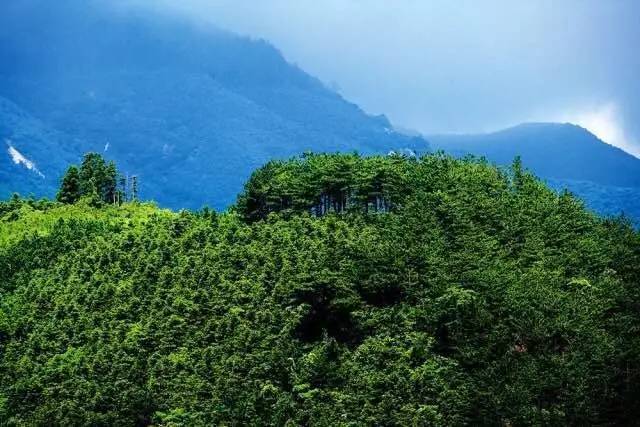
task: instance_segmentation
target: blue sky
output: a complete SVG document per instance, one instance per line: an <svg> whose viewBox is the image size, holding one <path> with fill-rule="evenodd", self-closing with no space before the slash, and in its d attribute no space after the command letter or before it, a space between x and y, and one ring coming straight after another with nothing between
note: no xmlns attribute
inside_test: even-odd
<svg viewBox="0 0 640 427"><path fill-rule="evenodd" d="M456 1L378 0L275 0L265 1L229 0L156 0L153 7L185 15L202 26L214 25L245 35L264 38L276 45L288 59L333 87L369 112L386 114L396 125L426 133L459 133L491 131L526 121L551 121L572 122L586 127L606 141L640 156L640 1L632 0L460 0ZM131 4L150 6L150 1L124 0Z"/></svg>

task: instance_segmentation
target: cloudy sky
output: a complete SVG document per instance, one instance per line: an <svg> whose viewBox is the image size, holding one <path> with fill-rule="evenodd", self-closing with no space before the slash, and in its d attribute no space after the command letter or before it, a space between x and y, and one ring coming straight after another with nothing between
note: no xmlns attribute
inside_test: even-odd
<svg viewBox="0 0 640 427"><path fill-rule="evenodd" d="M183 14L201 25L214 25L245 35L267 39L279 48L288 59L333 87L372 114L384 113L398 126L417 130L427 134L451 132L461 133L490 131L527 121L551 121L572 122L586 127L606 141L640 156L640 0L459 0L455 1L409 0L279 0L259 1L237 0L157 0L153 4L164 11ZM148 5L149 1L129 0Z"/></svg>

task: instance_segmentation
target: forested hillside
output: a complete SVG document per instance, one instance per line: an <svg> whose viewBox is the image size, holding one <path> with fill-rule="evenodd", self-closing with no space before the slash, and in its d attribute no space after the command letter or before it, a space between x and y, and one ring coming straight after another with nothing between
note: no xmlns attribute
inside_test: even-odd
<svg viewBox="0 0 640 427"><path fill-rule="evenodd" d="M635 423L638 418L640 359L640 235L622 220L602 219L585 210L581 201L565 193L557 195L516 163L506 170L475 160L432 155L419 158L342 155L309 155L289 161L274 161L255 171L233 209L219 214L209 210L173 213L139 202L117 204L84 197L67 203L14 199L0 204L0 418L8 425L610 425Z"/></svg>

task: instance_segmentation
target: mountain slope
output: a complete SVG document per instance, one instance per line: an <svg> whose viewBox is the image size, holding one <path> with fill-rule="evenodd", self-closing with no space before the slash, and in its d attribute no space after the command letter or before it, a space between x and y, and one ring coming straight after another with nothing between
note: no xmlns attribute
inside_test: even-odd
<svg viewBox="0 0 640 427"><path fill-rule="evenodd" d="M163 206L197 208L206 203L221 208L233 201L251 170L274 157L288 157L308 150L378 152L407 147L427 149L425 140L394 133L386 118L370 116L325 87L317 80L286 61L278 51L264 41L252 40L217 31L203 31L166 17L137 15L114 10L104 1L82 2L65 0L54 4L35 1L0 6L0 71L0 95L18 105L49 128L67 136L62 146L73 151L76 160L84 151L99 151L113 159L129 174L139 175L142 197L155 199ZM9 178L5 187L24 191L17 178ZM43 191L41 186L29 190L41 195L53 195L53 186ZM6 128L0 137L12 140L14 128ZM34 139L47 139L44 134Z"/></svg>
<svg viewBox="0 0 640 427"><path fill-rule="evenodd" d="M601 213L612 214L623 212L639 220L640 218L640 160L618 148L605 143L583 128L569 124L541 123L528 123L494 133L471 135L430 135L429 140L433 149L439 149L458 155L472 154L485 157L492 162L505 165L511 163L516 156L521 156L524 165L558 189L567 188L585 199L589 206Z"/></svg>
<svg viewBox="0 0 640 427"><path fill-rule="evenodd" d="M68 144L64 135L50 128L7 99L0 97L0 195L5 196L13 192L18 192L24 194L49 194L57 185L58 178L70 161L75 160L75 156L71 154L72 144Z"/></svg>

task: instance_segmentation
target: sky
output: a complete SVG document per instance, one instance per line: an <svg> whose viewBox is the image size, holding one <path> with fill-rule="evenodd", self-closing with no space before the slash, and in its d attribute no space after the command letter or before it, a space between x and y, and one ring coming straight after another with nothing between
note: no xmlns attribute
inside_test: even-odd
<svg viewBox="0 0 640 427"><path fill-rule="evenodd" d="M274 0L258 1L236 0L124 0L137 7L152 7L167 13L184 15L199 25L220 27L242 35L266 39L282 51L287 60L296 64L372 114L385 114L397 127L419 131L424 134L489 132L528 121L571 122L587 128L603 140L640 157L640 1L634 0L393 0Z"/></svg>

